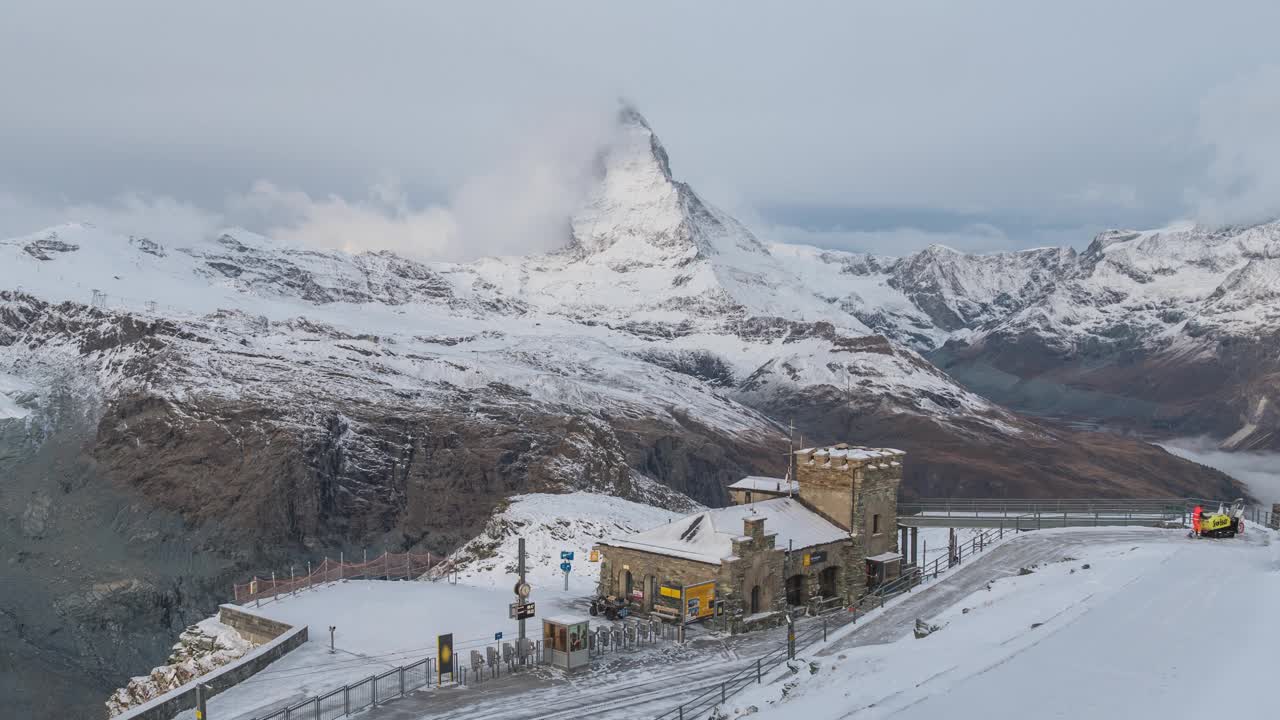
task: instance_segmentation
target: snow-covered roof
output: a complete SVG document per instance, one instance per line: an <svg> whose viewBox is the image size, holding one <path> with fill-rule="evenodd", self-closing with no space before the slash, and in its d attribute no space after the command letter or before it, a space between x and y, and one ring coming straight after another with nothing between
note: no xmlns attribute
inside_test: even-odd
<svg viewBox="0 0 1280 720"><path fill-rule="evenodd" d="M902 559L902 555L900 553L890 552L886 552L873 556L867 557L866 560L877 562L889 562Z"/></svg>
<svg viewBox="0 0 1280 720"><path fill-rule="evenodd" d="M748 476L728 486L730 489L745 490L783 494L799 494L799 483L781 478L758 476Z"/></svg>
<svg viewBox="0 0 1280 720"><path fill-rule="evenodd" d="M732 556L732 540L742 536L744 518L765 518L764 532L776 534L776 547L799 549L846 539L848 533L791 498L777 498L752 504L733 506L701 512L643 532L606 540L605 545L634 549L711 564L719 564Z"/></svg>
<svg viewBox="0 0 1280 720"><path fill-rule="evenodd" d="M828 447L807 448L795 451L795 455L806 457L812 456L816 459L830 460L839 459L845 459L849 461L865 461L898 457L905 455L904 451L891 448L873 448L861 446L850 446L843 443Z"/></svg>
<svg viewBox="0 0 1280 720"><path fill-rule="evenodd" d="M555 624L567 626L585 623L589 623L590 618L586 616L573 615L567 614L563 614L544 618L545 621Z"/></svg>

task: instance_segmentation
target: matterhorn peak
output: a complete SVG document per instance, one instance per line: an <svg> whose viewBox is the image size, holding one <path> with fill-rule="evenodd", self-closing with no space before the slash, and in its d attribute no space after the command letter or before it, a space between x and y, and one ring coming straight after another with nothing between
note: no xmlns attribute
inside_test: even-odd
<svg viewBox="0 0 1280 720"><path fill-rule="evenodd" d="M742 250L767 254L763 246L739 223L704 203L688 185L674 179L667 152L650 124L633 104L622 100L618 111L616 133L601 154L601 176L582 209L571 220L574 250L612 263L637 261L647 264L685 263L697 258L721 254L723 241L728 240Z"/></svg>

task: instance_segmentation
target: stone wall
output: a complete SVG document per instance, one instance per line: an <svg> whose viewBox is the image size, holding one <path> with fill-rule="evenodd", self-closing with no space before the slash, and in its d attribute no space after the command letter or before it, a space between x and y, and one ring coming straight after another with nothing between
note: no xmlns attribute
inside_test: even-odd
<svg viewBox="0 0 1280 720"><path fill-rule="evenodd" d="M257 644L264 644L289 631L293 626L258 614L248 612L235 605L223 604L219 609L219 621L233 628L243 637Z"/></svg>
<svg viewBox="0 0 1280 720"><path fill-rule="evenodd" d="M787 579L800 574L803 578L801 605L813 605L820 597L819 592L821 588L820 576L823 571L833 567L836 568L835 593L846 605L854 596L854 592L865 584L862 577L862 558L854 556L854 546L851 541L843 540L794 551L785 558L783 577L783 587L784 599ZM823 552L827 555L825 560L804 566L804 556L812 556L814 552Z"/></svg>
<svg viewBox="0 0 1280 720"><path fill-rule="evenodd" d="M860 469L858 487L856 492L855 513L861 520L860 529L865 535L865 557L897 550L896 526L897 522L897 496L901 478L901 466L885 463L880 465L867 465Z"/></svg>
<svg viewBox="0 0 1280 720"><path fill-rule="evenodd" d="M796 460L796 478L800 486L800 499L808 507L843 529L851 530L854 514L853 496L857 464L847 464L838 465L823 459L815 459L798 456Z"/></svg>
<svg viewBox="0 0 1280 720"><path fill-rule="evenodd" d="M780 491L764 490L746 490L739 488L729 488L729 505L744 505L788 496L785 490Z"/></svg>
<svg viewBox="0 0 1280 720"><path fill-rule="evenodd" d="M208 698L245 681L308 640L308 626L294 627L253 614L235 606L222 605L219 614L220 621L244 632L236 623L241 623L252 632L268 632L270 627L283 628L279 633L234 662L216 669L181 687L116 716L113 720L170 720L176 714L196 707L196 684L209 686Z"/></svg>
<svg viewBox="0 0 1280 720"><path fill-rule="evenodd" d="M751 601L752 589L759 587L759 606L756 613L771 612L785 610L785 594L783 590L783 574L786 551L776 547L776 535L767 531L765 518L746 518L744 522L744 535L733 540L733 555L736 559L723 564L719 588L726 612L735 618L752 614Z"/></svg>
<svg viewBox="0 0 1280 720"><path fill-rule="evenodd" d="M625 588L625 576L628 571L632 574L633 588L641 589L645 596L640 600L628 599L635 610L646 611L652 608L657 587L664 584L676 587L720 579L721 566L627 548L600 545L594 548L600 552L600 594L621 596Z"/></svg>

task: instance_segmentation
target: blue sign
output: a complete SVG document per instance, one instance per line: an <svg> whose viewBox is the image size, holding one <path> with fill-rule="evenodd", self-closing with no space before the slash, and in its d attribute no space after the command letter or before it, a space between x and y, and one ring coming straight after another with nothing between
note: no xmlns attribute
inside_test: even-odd
<svg viewBox="0 0 1280 720"><path fill-rule="evenodd" d="M503 637L503 633L501 632L496 632L494 636L495 641L501 641Z"/></svg>
<svg viewBox="0 0 1280 720"><path fill-rule="evenodd" d="M560 564L560 569L566 573L570 572L571 568L571 564L568 562L564 562Z"/></svg>
<svg viewBox="0 0 1280 720"><path fill-rule="evenodd" d="M561 559L563 560L570 561L574 560L574 551L561 551Z"/></svg>

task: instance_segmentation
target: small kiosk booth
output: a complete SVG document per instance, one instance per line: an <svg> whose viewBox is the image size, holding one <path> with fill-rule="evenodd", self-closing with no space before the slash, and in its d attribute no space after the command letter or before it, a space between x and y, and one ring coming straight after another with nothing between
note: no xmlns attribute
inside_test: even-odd
<svg viewBox="0 0 1280 720"><path fill-rule="evenodd" d="M589 641L588 637L589 623L587 618L569 615L544 618L543 623L543 640L542 645L545 663L571 672L590 665Z"/></svg>
<svg viewBox="0 0 1280 720"><path fill-rule="evenodd" d="M867 572L867 588L873 588L900 577L902 562L902 555L894 552L887 552L866 558Z"/></svg>

